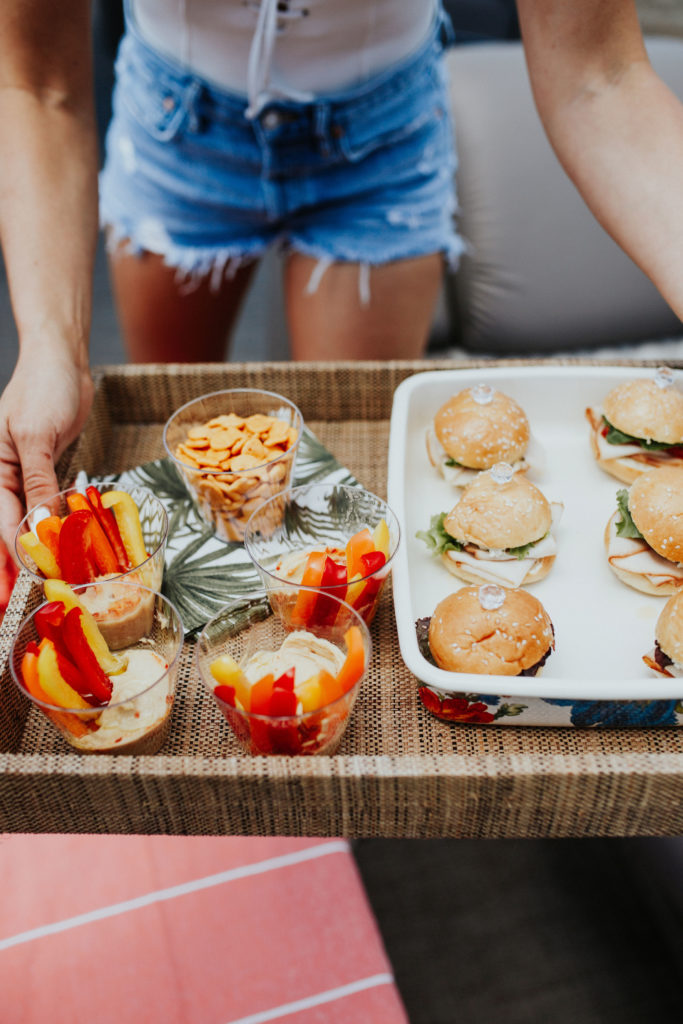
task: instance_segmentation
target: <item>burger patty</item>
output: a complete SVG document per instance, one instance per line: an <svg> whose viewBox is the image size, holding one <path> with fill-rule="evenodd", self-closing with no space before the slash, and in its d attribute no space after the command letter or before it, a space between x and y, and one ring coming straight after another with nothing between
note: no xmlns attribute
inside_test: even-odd
<svg viewBox="0 0 683 1024"><path fill-rule="evenodd" d="M673 659L672 659L662 651L657 641L655 641L654 652L654 659L661 668L665 668L673 663Z"/></svg>

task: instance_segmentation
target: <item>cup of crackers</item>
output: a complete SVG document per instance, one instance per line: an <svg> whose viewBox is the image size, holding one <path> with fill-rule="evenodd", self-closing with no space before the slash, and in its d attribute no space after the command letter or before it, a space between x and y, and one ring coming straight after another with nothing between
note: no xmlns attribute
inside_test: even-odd
<svg viewBox="0 0 683 1024"><path fill-rule="evenodd" d="M170 418L164 428L163 439L166 452L180 472L203 520L213 527L217 536L228 542L242 542L247 520L257 506L290 486L295 459L303 428L303 418L297 406L281 395L263 390L243 388L218 391L197 398L180 407Z"/></svg>

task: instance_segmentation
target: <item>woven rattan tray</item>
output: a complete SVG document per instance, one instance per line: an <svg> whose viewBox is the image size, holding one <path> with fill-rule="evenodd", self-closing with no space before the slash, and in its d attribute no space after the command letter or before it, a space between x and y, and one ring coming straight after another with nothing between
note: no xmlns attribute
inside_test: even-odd
<svg viewBox="0 0 683 1024"><path fill-rule="evenodd" d="M367 683L337 755L314 758L254 758L241 754L193 672L191 643L184 651L170 737L160 754L150 757L84 757L71 752L47 722L22 699L8 675L7 658L14 630L38 597L24 572L19 578L0 635L0 827L1 831L196 834L278 834L413 837L499 837L671 835L683 832L683 729L594 730L463 725L440 722L418 704L416 681L401 661L389 592L373 625L375 652ZM59 466L64 483L81 467L91 474L116 472L162 455L161 429L170 412L192 397L224 387L249 386L278 391L298 403L310 428L359 481L377 493L385 494L389 421L394 388L409 374L427 369L454 369L457 363L433 361L353 364L234 364L193 367L106 367L98 371L95 405L84 433Z"/></svg>

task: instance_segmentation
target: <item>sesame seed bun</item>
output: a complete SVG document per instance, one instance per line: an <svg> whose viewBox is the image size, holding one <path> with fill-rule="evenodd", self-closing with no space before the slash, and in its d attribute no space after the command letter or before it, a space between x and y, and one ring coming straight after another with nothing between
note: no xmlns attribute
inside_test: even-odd
<svg viewBox="0 0 683 1024"><path fill-rule="evenodd" d="M649 545L664 558L677 563L683 562L683 468L661 467L641 475L632 485L629 491L628 506L634 523Z"/></svg>
<svg viewBox="0 0 683 1024"><path fill-rule="evenodd" d="M473 396L473 389L465 389L454 396L440 408L434 419L434 427L437 438L449 456L464 467L475 469L486 469L500 461L514 463L524 455L528 446L530 433L528 420L523 410L513 399L499 391L493 389L491 400L485 403L477 402Z"/></svg>
<svg viewBox="0 0 683 1024"><path fill-rule="evenodd" d="M488 610L481 606L478 586L464 587L447 597L438 604L431 618L429 629L429 646L434 659L439 667L450 671L515 676L537 664L555 646L551 620L540 601L522 589L508 590L500 608Z"/></svg>
<svg viewBox="0 0 683 1024"><path fill-rule="evenodd" d="M550 504L541 491L522 474L516 473L505 483L497 483L490 472L483 472L463 489L461 498L444 519L444 529L462 544L471 543L486 549L505 549L522 546L539 540L549 531L552 521L552 514Z"/></svg>
<svg viewBox="0 0 683 1024"><path fill-rule="evenodd" d="M617 429L636 438L661 442L669 444L683 444L683 393L676 387L661 388L652 379L636 379L622 384L610 391L604 400L603 406L605 417Z"/></svg>
<svg viewBox="0 0 683 1024"><path fill-rule="evenodd" d="M683 664L683 590L668 599L657 621L655 629L655 638L662 652L678 664Z"/></svg>

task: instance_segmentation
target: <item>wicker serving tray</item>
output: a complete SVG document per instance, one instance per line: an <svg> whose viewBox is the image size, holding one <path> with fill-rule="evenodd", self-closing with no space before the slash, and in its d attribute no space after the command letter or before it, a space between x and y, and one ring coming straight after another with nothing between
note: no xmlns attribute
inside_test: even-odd
<svg viewBox="0 0 683 1024"><path fill-rule="evenodd" d="M683 729L594 730L482 726L441 723L418 704L416 681L400 659L390 595L388 591L373 627L375 650L369 677L339 751L331 757L255 758L242 755L193 672L191 642L184 648L170 738L159 755L147 757L82 756L71 752L47 721L20 696L8 675L7 658L14 630L39 597L25 573L21 573L0 633L0 831L200 834L505 837L671 835L683 833ZM285 394L299 405L309 426L356 478L378 494L385 495L389 420L394 389L409 374L427 369L455 369L456 362L417 362L309 364L229 364L217 366L107 367L98 370L95 405L86 429L59 466L63 483L82 467L90 474L120 471L162 455L161 429L170 412L192 397L224 387L262 387Z"/></svg>

